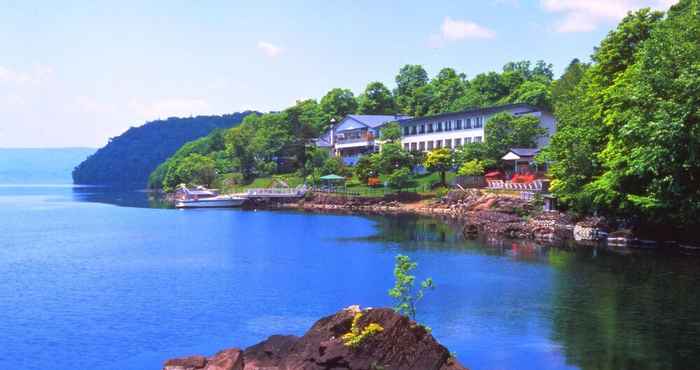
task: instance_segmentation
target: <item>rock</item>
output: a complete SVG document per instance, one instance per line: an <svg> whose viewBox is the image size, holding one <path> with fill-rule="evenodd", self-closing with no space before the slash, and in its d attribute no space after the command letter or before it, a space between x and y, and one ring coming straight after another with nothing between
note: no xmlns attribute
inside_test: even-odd
<svg viewBox="0 0 700 370"><path fill-rule="evenodd" d="M237 349L230 349L219 352L212 359L208 360L205 370L243 370L244 368L243 356L241 351Z"/></svg>
<svg viewBox="0 0 700 370"><path fill-rule="evenodd" d="M164 370L189 370L202 369L206 366L207 360L204 356L195 355L189 357L172 359L165 362L164 366Z"/></svg>
<svg viewBox="0 0 700 370"><path fill-rule="evenodd" d="M466 370L456 359L452 358L448 350L437 342L425 328L390 309L366 309L361 312L358 307L351 307L317 321L302 337L276 335L243 351L235 349L225 350L210 358L195 356L179 359L168 360L163 370L326 370L330 369L361 370L379 369L424 370ZM359 311L362 315L356 323L358 328L365 328L371 324L379 324L383 329L367 337L355 347L345 345L340 337L351 331L353 320Z"/></svg>
<svg viewBox="0 0 700 370"><path fill-rule="evenodd" d="M575 224L573 231L573 236L576 241L596 241L604 239L607 237L608 225L604 218L598 217L589 217Z"/></svg>
<svg viewBox="0 0 700 370"><path fill-rule="evenodd" d="M527 223L527 227L532 238L539 241L556 242L573 239L573 225L570 217L563 213L557 212L544 212L530 218Z"/></svg>

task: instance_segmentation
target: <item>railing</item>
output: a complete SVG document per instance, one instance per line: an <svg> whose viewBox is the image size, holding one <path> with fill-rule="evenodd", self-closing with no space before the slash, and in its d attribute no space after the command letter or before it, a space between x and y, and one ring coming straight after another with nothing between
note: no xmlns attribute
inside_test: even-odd
<svg viewBox="0 0 700 370"><path fill-rule="evenodd" d="M371 139L367 137L362 137L358 138L340 139L336 139L336 143L339 144L359 143L362 142L369 142L373 140L373 138Z"/></svg>
<svg viewBox="0 0 700 370"><path fill-rule="evenodd" d="M425 193L431 191L431 186L425 185L420 186L410 187L400 189L396 189L385 187L378 187L374 188L370 187L359 187L359 188L340 186L336 187L330 186L316 186L311 189L315 192L335 194L340 195L354 197L352 196L375 197L381 197L392 194L401 193Z"/></svg>
<svg viewBox="0 0 700 370"><path fill-rule="evenodd" d="M510 181L496 180L487 180L488 189L495 190L504 190L527 191L532 191L539 192L546 191L546 185L544 181L540 180L535 180L529 183L515 183Z"/></svg>
<svg viewBox="0 0 700 370"><path fill-rule="evenodd" d="M306 193L307 189L304 187L298 187L296 188L258 188L248 189L245 194L248 197L301 197Z"/></svg>

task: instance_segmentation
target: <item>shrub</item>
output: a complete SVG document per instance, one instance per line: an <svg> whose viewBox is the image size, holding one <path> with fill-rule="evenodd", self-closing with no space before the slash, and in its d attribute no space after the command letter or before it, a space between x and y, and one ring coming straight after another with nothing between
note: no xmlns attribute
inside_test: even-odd
<svg viewBox="0 0 700 370"><path fill-rule="evenodd" d="M400 189L408 187L412 185L413 181L413 177L411 171L407 168L403 167L396 170L391 173L388 177L388 183L390 187L396 189Z"/></svg>
<svg viewBox="0 0 700 370"><path fill-rule="evenodd" d="M465 176L480 176L484 174L485 166L481 161L475 159L466 162L461 165L458 171L458 175Z"/></svg>
<svg viewBox="0 0 700 370"><path fill-rule="evenodd" d="M515 174L510 180L514 183L529 183L535 180L535 176L532 174Z"/></svg>
<svg viewBox="0 0 700 370"><path fill-rule="evenodd" d="M424 296L425 289L434 289L432 278L428 278L421 282L419 290L414 288L415 276L410 274L417 266L417 263L411 261L410 257L403 255L397 255L394 270L395 283L394 287L389 290L389 295L396 300L396 305L394 309L397 313L403 314L414 320L416 316L416 305Z"/></svg>
<svg viewBox="0 0 700 370"><path fill-rule="evenodd" d="M363 314L359 311L354 317L351 325L351 329L349 333L344 334L341 338L345 346L355 348L362 344L366 339L384 330L382 326L376 323L371 323L361 330L359 326L359 321Z"/></svg>

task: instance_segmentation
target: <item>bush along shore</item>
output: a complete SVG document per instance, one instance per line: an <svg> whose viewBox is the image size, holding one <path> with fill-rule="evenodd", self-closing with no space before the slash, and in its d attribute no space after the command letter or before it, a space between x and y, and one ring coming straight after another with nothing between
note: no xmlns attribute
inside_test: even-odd
<svg viewBox="0 0 700 370"><path fill-rule="evenodd" d="M545 244L554 245L571 242L584 246L606 245L617 247L634 247L647 248L665 246L682 247L686 250L693 250L694 246L671 241L648 240L640 237L637 230L627 228L624 224L593 216L577 217L563 212L553 211L544 212L540 201L536 199L527 201L511 194L502 194L476 189L450 191L446 196L439 198L424 198L415 193L393 194L381 198L348 196L320 193L313 193L301 200L261 203L251 202L245 206L250 209L283 209L313 212L325 212L349 214L368 214L391 215L407 214L442 218L461 228L466 238L487 237L534 240Z"/></svg>

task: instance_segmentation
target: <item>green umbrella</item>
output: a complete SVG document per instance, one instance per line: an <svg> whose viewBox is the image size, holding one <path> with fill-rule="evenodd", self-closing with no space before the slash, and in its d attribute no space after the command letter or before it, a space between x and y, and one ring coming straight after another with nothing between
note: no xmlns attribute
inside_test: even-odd
<svg viewBox="0 0 700 370"><path fill-rule="evenodd" d="M326 180L330 181L337 180L345 180L345 178L344 177L333 174L331 174L324 176L320 177L321 180Z"/></svg>

